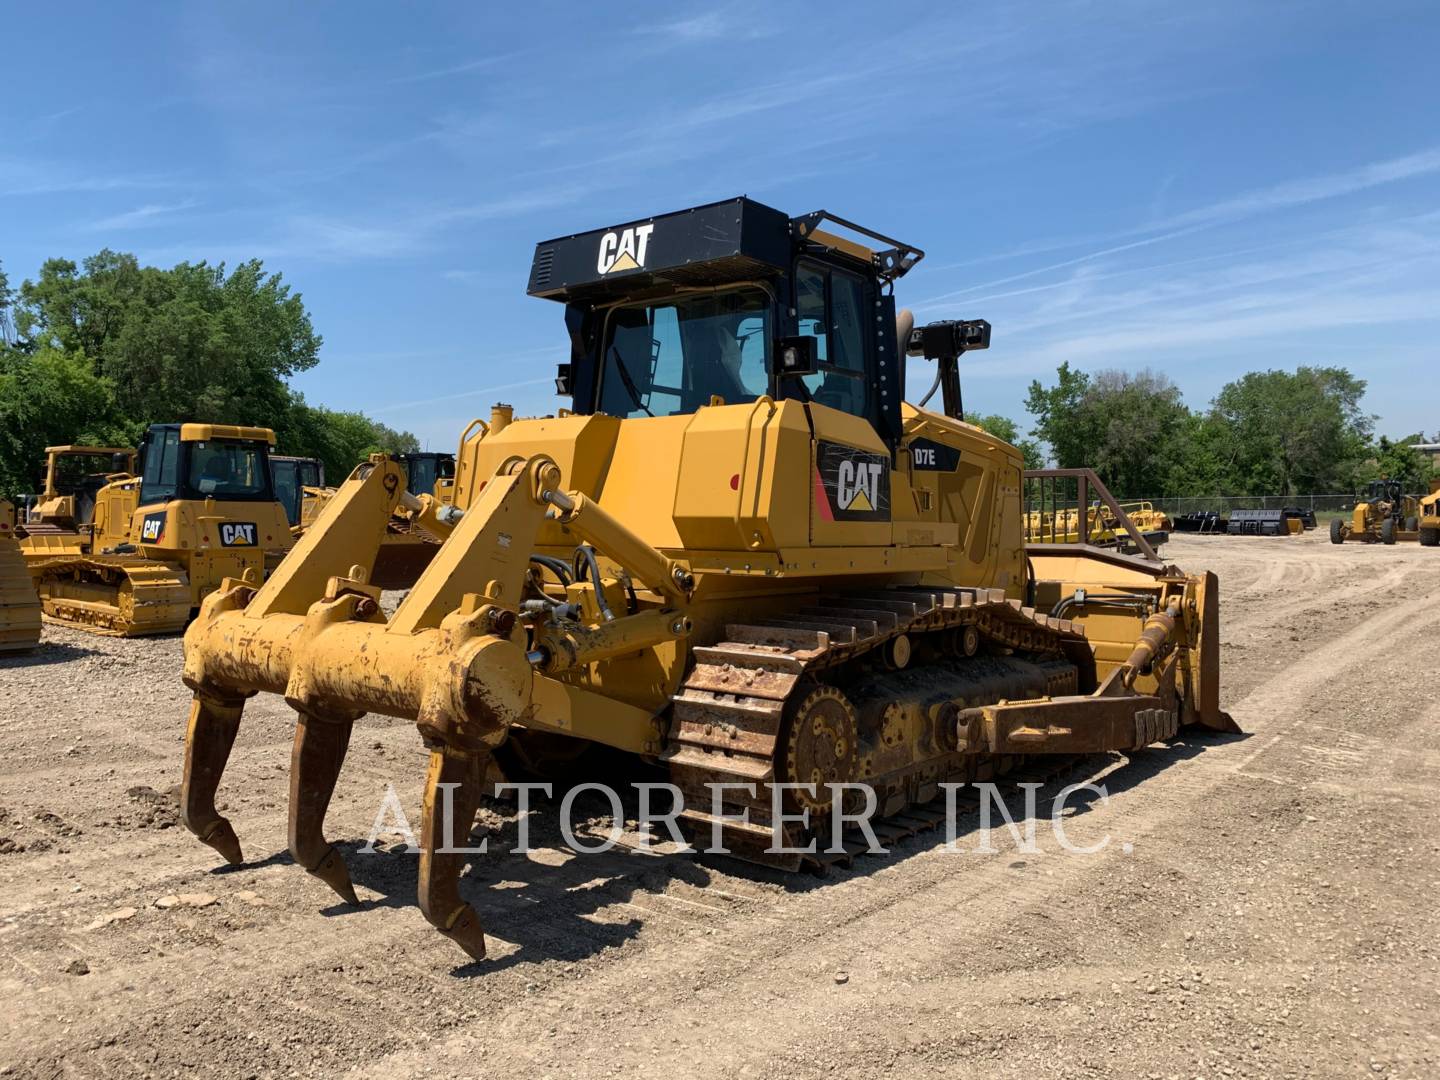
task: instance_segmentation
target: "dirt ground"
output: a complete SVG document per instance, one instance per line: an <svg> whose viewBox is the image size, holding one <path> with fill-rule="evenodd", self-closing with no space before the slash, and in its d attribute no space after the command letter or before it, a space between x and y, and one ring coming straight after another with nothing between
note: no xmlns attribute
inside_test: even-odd
<svg viewBox="0 0 1440 1080"><path fill-rule="evenodd" d="M363 904L351 909L289 861L284 832L292 716L275 696L251 702L221 794L251 861L231 870L179 826L171 788L178 784L188 695L179 681L180 639L118 641L50 628L37 655L0 662L0 1075L25 1077L820 1076L1440 1077L1440 816L1433 798L1440 766L1440 554L1416 546L1335 548L1318 532L1293 539L1178 537L1165 554L1186 569L1214 568L1222 579L1224 699L1245 737L1184 736L1167 749L1092 760L1086 769L1110 794L1065 818L1074 844L1111 841L1096 855L1065 854L1045 824L1033 855L998 834L999 854L943 850L944 835L920 836L826 878L795 878L622 849L578 857L559 842L553 805L531 815L540 846L530 857L503 853L514 818L488 809L481 819L500 834L463 886L488 925L491 958L474 965L427 925L414 905L416 859L393 844L358 854L390 783L415 819L425 762L413 726L373 717L359 722L327 826L346 852Z"/></svg>

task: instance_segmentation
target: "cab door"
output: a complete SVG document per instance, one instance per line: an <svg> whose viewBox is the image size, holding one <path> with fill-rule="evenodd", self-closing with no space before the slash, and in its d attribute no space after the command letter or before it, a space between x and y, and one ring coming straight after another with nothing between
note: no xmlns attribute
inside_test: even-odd
<svg viewBox="0 0 1440 1080"><path fill-rule="evenodd" d="M809 400L806 406L813 433L811 464L811 543L816 546L887 546L891 543L893 457L871 421L874 411L874 329L868 316L873 285L860 275L815 259L798 259L794 278L798 334L815 338L818 371L802 378Z"/></svg>

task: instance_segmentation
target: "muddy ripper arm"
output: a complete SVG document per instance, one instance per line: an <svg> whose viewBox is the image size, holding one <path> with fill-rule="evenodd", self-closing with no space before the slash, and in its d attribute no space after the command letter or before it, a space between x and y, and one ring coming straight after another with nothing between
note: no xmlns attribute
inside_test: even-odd
<svg viewBox="0 0 1440 1080"><path fill-rule="evenodd" d="M419 897L426 918L477 960L485 953L478 917L457 891L466 843L489 756L515 723L544 724L534 704L537 695L551 702L562 684L551 684L546 673L686 636L690 623L680 610L694 585L687 571L656 551L588 499L559 490L560 471L547 456L506 461L457 522L445 543L388 623L379 610L379 590L367 584L358 568L371 565L391 514L405 496L397 464L379 455L349 478L265 586L233 580L207 599L185 638L185 682L193 691L182 799L186 827L234 863L242 857L231 825L215 810L214 796L239 725L244 699L260 691L280 693L298 713L288 809L290 850L297 861L353 903L354 891L341 856L323 837L323 822L355 719L369 711L414 720L431 754L424 799ZM543 521L551 513L662 597L665 608L638 611L595 628L537 624L532 648L519 616L534 542ZM612 715L649 724L649 715L632 708Z"/></svg>

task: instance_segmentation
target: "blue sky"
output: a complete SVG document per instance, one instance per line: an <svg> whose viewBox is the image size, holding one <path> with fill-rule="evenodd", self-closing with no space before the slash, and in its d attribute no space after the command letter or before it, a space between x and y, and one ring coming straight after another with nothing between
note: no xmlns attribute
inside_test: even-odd
<svg viewBox="0 0 1440 1080"><path fill-rule="evenodd" d="M1149 367L1172 376L1196 407L1247 369L1342 363L1370 382L1367 405L1391 435L1437 428L1436 339L1440 326L1440 7L1419 3L1217 3L874 4L172 4L11 5L0 82L0 261L16 284L52 255L80 258L108 245L154 263L260 257L301 292L325 341L321 364L296 383L313 402L364 410L443 449L497 397L532 413L552 410L552 365L566 353L560 306L523 295L535 241L743 193L796 214L823 207L923 247L929 255L896 291L921 319L986 317L996 326L992 350L965 362L967 406L1022 418L1025 387L1066 359L1085 369ZM911 369L912 398L929 386L929 370Z"/></svg>

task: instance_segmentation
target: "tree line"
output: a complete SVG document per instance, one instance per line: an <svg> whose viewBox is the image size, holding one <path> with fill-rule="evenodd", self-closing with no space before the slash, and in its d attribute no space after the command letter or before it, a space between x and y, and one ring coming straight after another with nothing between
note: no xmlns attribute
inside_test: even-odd
<svg viewBox="0 0 1440 1080"><path fill-rule="evenodd" d="M1149 370L1133 373L1111 370L1088 374L1063 363L1053 384L1032 381L1025 406L1034 419L1032 435L1048 447L1050 457L1059 468L1091 467L1118 498L1353 493L1375 478L1398 479L1412 492L1428 491L1432 463L1414 444L1426 441L1421 432L1397 439L1374 434L1375 419L1361 407L1367 383L1344 368L1302 366L1292 372L1276 370L1250 373L1225 385L1207 409L1191 410L1170 378ZM1032 459L1043 455L1032 440L1025 447Z"/></svg>
<svg viewBox="0 0 1440 1080"><path fill-rule="evenodd" d="M343 478L364 456L377 451L405 452L420 448L413 434L395 430L359 412L339 411L308 403L288 380L317 364L322 343L299 294L257 259L234 266L184 262L169 269L141 265L134 255L105 250L77 264L64 258L45 261L37 277L13 289L0 266L0 494L17 495L36 492L42 479L44 446L71 443L136 446L148 424L182 421L242 424L274 428L278 452L320 458L331 478Z"/></svg>

